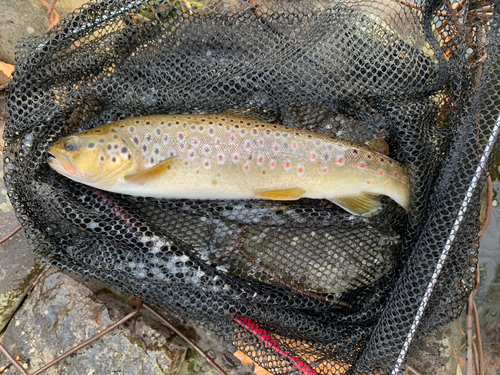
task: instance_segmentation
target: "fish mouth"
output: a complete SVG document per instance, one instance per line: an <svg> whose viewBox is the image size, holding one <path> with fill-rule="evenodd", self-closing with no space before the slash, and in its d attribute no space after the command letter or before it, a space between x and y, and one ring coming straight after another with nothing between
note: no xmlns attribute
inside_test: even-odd
<svg viewBox="0 0 500 375"><path fill-rule="evenodd" d="M64 175L70 175L76 177L84 178L84 176L80 169L79 169L67 155L58 151L49 149L48 152L52 156L48 158L48 165L58 172Z"/></svg>

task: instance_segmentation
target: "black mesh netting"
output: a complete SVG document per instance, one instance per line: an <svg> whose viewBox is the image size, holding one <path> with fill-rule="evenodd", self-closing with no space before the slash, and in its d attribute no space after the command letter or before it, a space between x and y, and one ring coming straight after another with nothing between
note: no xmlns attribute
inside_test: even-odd
<svg viewBox="0 0 500 375"><path fill-rule="evenodd" d="M202 0L148 1L94 0L64 19L46 36L24 40L18 47L16 70L7 94L5 176L10 198L37 254L50 264L101 281L162 308L202 323L273 374L399 373L408 343L458 316L474 283L479 217L479 197L494 156L500 103L499 32L497 5L494 1L396 1L292 0L280 1ZM372 218L354 217L327 201L303 199L292 202L249 200L159 200L106 193L70 181L48 168L46 147L61 136L125 118L153 114L216 113L225 111L365 142L381 134L389 141L392 157L406 164L411 184L411 208L408 214L388 198L383 201L383 210Z"/></svg>

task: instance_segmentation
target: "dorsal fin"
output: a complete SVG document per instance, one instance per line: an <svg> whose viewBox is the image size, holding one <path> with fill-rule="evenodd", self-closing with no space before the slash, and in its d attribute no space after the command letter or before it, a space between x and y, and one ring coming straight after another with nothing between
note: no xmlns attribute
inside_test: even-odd
<svg viewBox="0 0 500 375"><path fill-rule="evenodd" d="M389 147L388 143L383 139L381 138L377 138L370 141L366 142L366 146L367 145L372 149L380 153L385 155L389 155Z"/></svg>

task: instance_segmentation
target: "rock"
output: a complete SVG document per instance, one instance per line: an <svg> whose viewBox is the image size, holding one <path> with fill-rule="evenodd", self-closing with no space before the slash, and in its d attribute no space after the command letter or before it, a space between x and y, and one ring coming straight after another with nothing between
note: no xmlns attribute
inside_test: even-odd
<svg viewBox="0 0 500 375"><path fill-rule="evenodd" d="M231 353L236 352L236 348L230 346L212 332L204 328L202 325L181 319L179 317L160 311L160 313L192 340L206 353L220 365L228 375L253 375L254 365L242 366L241 362ZM74 279L85 285L96 295L99 300L107 305L114 299L117 299L123 303L135 306L129 302L128 297L122 293L113 289L109 289L103 284L97 281L89 279L70 273L67 273ZM177 375L192 375L196 374L205 375L218 375L218 372L207 363L205 359L194 350L190 348L188 348L184 362L183 362ZM141 313L149 317L153 317L144 309Z"/></svg>
<svg viewBox="0 0 500 375"><path fill-rule="evenodd" d="M36 0L0 0L0 32L0 60L11 64L15 64L14 52L16 43L23 38L31 36L39 36L44 34L50 26L47 16L47 10ZM56 4L55 8L62 19L66 15L87 2L87 0L59 0Z"/></svg>
<svg viewBox="0 0 500 375"><path fill-rule="evenodd" d="M15 64L14 53L16 43L22 38L33 36L42 35L48 29L49 25L46 15L46 9L36 0L21 0L17 1L5 0L0 0L0 18L3 22L0 22L0 60L11 64Z"/></svg>
<svg viewBox="0 0 500 375"><path fill-rule="evenodd" d="M12 238L0 245L0 331L3 329L22 301L34 281L38 276L43 268L42 263L36 260L33 255L23 231L21 231ZM13 209L9 201L3 179L3 158L0 153L0 237L3 237L17 226L18 222L14 214ZM0 98L0 139L3 132L5 121L5 99Z"/></svg>
<svg viewBox="0 0 500 375"><path fill-rule="evenodd" d="M1 340L13 356L20 356L20 360L30 372L41 367L63 353L98 333L131 311L131 307L113 298L110 290L102 290L98 296L85 286L59 271L53 270L44 275L22 306L15 314ZM183 341L161 324L150 319L141 312L138 316L89 345L47 370L44 374L122 374L176 374L184 358L186 350ZM17 370L10 368L3 374L17 375ZM6 358L0 358L0 367L6 364ZM106 306L101 300L106 299Z"/></svg>
<svg viewBox="0 0 500 375"><path fill-rule="evenodd" d="M420 340L412 344L408 354L407 363L415 368L423 374L456 375L461 349L461 340L462 324L460 318L444 326ZM410 371L406 371L403 375L411 375Z"/></svg>

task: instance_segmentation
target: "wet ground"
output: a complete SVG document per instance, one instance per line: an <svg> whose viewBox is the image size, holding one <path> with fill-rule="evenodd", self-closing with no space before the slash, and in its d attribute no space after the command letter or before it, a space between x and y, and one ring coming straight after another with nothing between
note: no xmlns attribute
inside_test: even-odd
<svg viewBox="0 0 500 375"><path fill-rule="evenodd" d="M481 283L475 299L478 309L479 317L481 324L483 342L485 369L485 374L492 375L500 375L500 156L491 172L494 191L494 198L490 224L483 237L479 251L479 264L481 272Z"/></svg>

